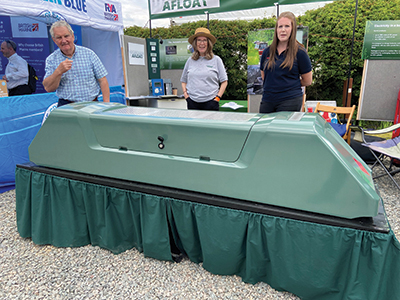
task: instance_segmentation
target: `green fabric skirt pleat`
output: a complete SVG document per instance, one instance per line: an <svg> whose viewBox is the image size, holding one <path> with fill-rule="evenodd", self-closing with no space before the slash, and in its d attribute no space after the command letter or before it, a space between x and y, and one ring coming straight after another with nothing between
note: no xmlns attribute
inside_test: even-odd
<svg viewBox="0 0 400 300"><path fill-rule="evenodd" d="M323 225L196 203L124 190L82 182L45 174L17 167L16 174L16 202L18 231L22 237L31 237L35 244L49 244L59 247L76 247L90 244L99 246L117 254L135 247L146 256L162 260L172 260L171 246L173 242L192 262L203 263L204 268L214 274L241 276L244 281L249 283L266 282L275 289L294 293L303 299L334 300L350 299L355 300L397 299L400 294L400 245L392 231L387 234Z"/></svg>

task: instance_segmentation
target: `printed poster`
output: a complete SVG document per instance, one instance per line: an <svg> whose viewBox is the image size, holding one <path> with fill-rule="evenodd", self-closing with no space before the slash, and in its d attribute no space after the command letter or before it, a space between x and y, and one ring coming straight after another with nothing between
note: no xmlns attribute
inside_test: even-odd
<svg viewBox="0 0 400 300"><path fill-rule="evenodd" d="M163 40L163 42L160 46L160 70L167 69L183 69L187 60L193 54L193 49L187 38L183 38L181 39L169 39Z"/></svg>
<svg viewBox="0 0 400 300"><path fill-rule="evenodd" d="M362 59L379 60L396 60L400 59L400 20L388 20L386 21L367 21L366 26L362 54Z"/></svg>
<svg viewBox="0 0 400 300"><path fill-rule="evenodd" d="M144 46L143 44L129 43L128 42L129 60L129 64L132 65L140 65L145 66L145 53Z"/></svg>

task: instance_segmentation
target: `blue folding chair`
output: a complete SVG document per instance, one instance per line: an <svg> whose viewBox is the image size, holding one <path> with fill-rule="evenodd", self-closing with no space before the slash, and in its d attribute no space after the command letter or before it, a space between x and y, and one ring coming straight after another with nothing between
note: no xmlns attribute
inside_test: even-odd
<svg viewBox="0 0 400 300"><path fill-rule="evenodd" d="M379 163L381 165L385 172L383 175L379 175L374 177L374 179L387 175L388 175L400 191L400 186L393 177L396 174L400 172L400 168L396 169L392 168L395 166L400 167L400 148L400 136L394 138L381 141L370 142L366 142L365 135L375 135L386 134L394 131L400 128L400 123L391 126L384 129L376 130L365 130L360 127L351 126L354 131L355 131L354 140L362 142L362 146L368 147L371 152L376 159L376 160L371 169ZM386 166L384 158L389 158L389 166Z"/></svg>

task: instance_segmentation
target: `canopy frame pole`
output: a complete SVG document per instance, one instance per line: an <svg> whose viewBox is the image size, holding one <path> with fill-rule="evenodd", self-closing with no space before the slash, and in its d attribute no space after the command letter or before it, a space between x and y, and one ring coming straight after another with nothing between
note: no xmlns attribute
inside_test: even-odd
<svg viewBox="0 0 400 300"><path fill-rule="evenodd" d="M353 33L352 37L351 50L350 57L348 74L347 83L347 91L345 101L346 102L341 105L346 106L351 106L351 99L348 99L349 95L348 89L349 89L351 75L352 61L353 51L354 47L355 33L356 24L357 16L358 4L358 0L356 0L355 7L355 11L353 29Z"/></svg>
<svg viewBox="0 0 400 300"><path fill-rule="evenodd" d="M277 2L273 4L275 5L277 10L277 14L276 15L278 19L279 15L279 3Z"/></svg>
<svg viewBox="0 0 400 300"><path fill-rule="evenodd" d="M152 38L152 32L151 21L152 19L151 14L152 16L151 11L152 13L151 7L150 0L148 0L148 4L149 20L149 38Z"/></svg>
<svg viewBox="0 0 400 300"><path fill-rule="evenodd" d="M151 17L149 20L149 28L150 32L149 37L152 38L152 30L151 21Z"/></svg>

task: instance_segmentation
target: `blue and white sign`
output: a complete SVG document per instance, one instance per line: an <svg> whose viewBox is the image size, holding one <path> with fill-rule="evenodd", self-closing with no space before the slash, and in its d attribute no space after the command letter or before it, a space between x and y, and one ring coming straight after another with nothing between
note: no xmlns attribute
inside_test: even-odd
<svg viewBox="0 0 400 300"><path fill-rule="evenodd" d="M47 38L47 28L46 24L29 18L23 17L11 17L11 26L12 34L13 38L26 38L24 37L33 38Z"/></svg>
<svg viewBox="0 0 400 300"><path fill-rule="evenodd" d="M39 79L37 83L36 93L43 93L45 91L41 83L43 79L44 73L45 60L50 53L49 46L49 41L47 35L47 26L46 24L27 17L16 17L0 16L0 41L8 40L12 40L16 43L17 47L16 51L18 55L25 59L36 71L36 74ZM0 56L0 75L4 74L8 59L1 55Z"/></svg>
<svg viewBox="0 0 400 300"><path fill-rule="evenodd" d="M2 1L7 3L0 8L0 15L15 16L23 16L35 19L41 22L50 24L60 20L64 20L71 24L109 31L118 31L123 29L122 14L122 7L120 2L111 0L14 0L10 1Z"/></svg>

